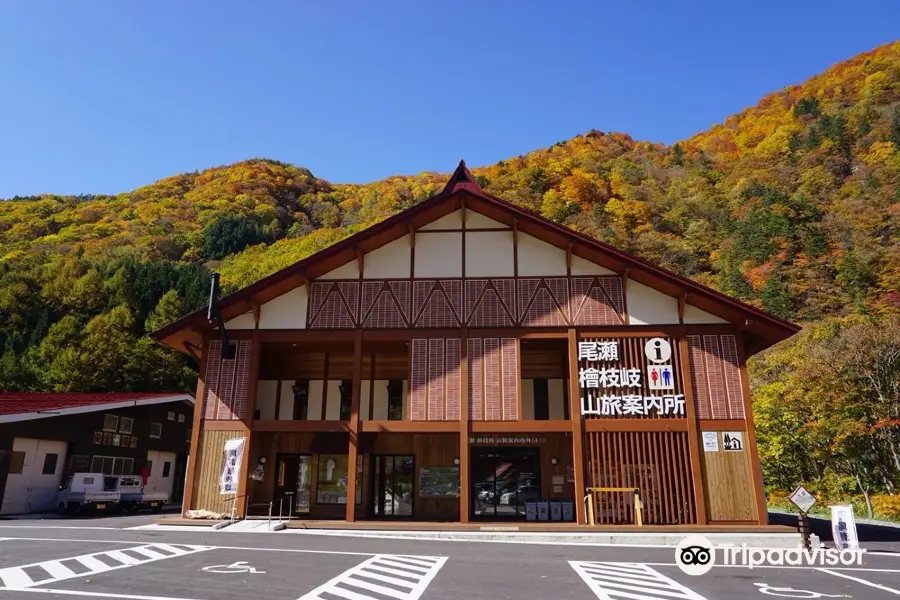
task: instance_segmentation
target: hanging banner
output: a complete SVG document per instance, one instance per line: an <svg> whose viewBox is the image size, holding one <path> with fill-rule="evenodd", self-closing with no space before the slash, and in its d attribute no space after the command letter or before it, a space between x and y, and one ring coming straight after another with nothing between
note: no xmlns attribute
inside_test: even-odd
<svg viewBox="0 0 900 600"><path fill-rule="evenodd" d="M859 546L853 508L851 505L831 505L831 510L833 539L836 548L841 550L848 549L858 549Z"/></svg>
<svg viewBox="0 0 900 600"><path fill-rule="evenodd" d="M240 479L240 474L245 438L239 438L226 441L223 452L223 471L220 480L220 494L236 494L238 489L238 483Z"/></svg>

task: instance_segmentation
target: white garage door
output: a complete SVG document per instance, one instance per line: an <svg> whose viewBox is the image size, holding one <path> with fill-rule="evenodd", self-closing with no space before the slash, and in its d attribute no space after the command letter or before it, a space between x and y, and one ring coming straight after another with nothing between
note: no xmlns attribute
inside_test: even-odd
<svg viewBox="0 0 900 600"><path fill-rule="evenodd" d="M153 451L148 451L148 465L150 468L150 473L145 488L145 492L152 493L162 492L167 494L171 497L173 490L176 454L171 452Z"/></svg>
<svg viewBox="0 0 900 600"><path fill-rule="evenodd" d="M13 455L0 513L5 514L20 514L32 512L48 512L55 510L55 500L66 458L67 446L65 442L27 438L14 438Z"/></svg>

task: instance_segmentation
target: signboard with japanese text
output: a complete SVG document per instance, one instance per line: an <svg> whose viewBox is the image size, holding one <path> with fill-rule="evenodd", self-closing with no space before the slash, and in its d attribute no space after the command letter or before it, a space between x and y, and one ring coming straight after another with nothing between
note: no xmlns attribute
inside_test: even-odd
<svg viewBox="0 0 900 600"><path fill-rule="evenodd" d="M627 338L613 339L599 338L581 339L578 343L578 372L581 395L581 415L590 418L668 418L686 416L685 399L678 358L677 342L669 338L654 337L650 338Z"/></svg>
<svg viewBox="0 0 900 600"><path fill-rule="evenodd" d="M229 440L225 442L223 452L223 470L220 479L220 494L236 494L237 492L240 475L243 451L245 443L245 438L238 438Z"/></svg>

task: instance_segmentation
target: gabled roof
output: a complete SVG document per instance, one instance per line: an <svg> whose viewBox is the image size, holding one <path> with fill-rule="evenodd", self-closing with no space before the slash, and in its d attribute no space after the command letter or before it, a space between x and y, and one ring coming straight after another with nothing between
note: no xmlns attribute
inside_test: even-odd
<svg viewBox="0 0 900 600"><path fill-rule="evenodd" d="M195 403L191 395L183 393L162 394L158 393L12 393L2 392L0 396L0 423L6 423L83 413L105 411L121 408L176 402Z"/></svg>
<svg viewBox="0 0 900 600"><path fill-rule="evenodd" d="M735 324L744 330L747 354L753 354L798 332L800 327L616 248L611 245L562 226L483 191L463 160L458 166L441 192L415 206L403 211L220 299L219 304L224 321L233 318L324 274L461 208L477 212L572 253L676 298L684 298L687 303ZM204 307L150 334L153 339L182 352L188 352L186 344L201 346L203 332L211 329Z"/></svg>

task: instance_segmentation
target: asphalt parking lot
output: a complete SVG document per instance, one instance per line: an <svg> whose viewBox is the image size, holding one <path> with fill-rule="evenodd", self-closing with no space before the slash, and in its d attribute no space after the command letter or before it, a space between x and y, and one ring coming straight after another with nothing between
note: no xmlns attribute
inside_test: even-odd
<svg viewBox="0 0 900 600"><path fill-rule="evenodd" d="M203 528L186 531L140 528L141 519L110 524L103 521L17 523L0 522L0 598L30 598L35 592L63 598L72 596L142 600L233 600L260 597L276 600L345 599L349 600L499 598L523 600L570 599L738 599L758 597L895 599L900 593L900 556L889 552L865 554L862 565L851 567L713 567L708 573L692 577L676 567L673 548L548 545L376 539L285 533L266 534L213 532Z"/></svg>

